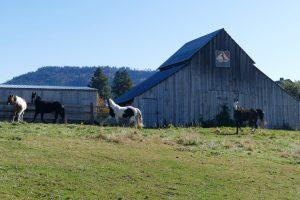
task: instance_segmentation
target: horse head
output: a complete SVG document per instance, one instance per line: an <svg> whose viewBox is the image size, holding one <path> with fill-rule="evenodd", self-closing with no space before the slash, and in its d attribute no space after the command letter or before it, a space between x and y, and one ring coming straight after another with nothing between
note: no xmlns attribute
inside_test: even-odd
<svg viewBox="0 0 300 200"><path fill-rule="evenodd" d="M14 104L16 101L16 96L11 94L8 96L8 99L7 104Z"/></svg>
<svg viewBox="0 0 300 200"><path fill-rule="evenodd" d="M108 105L111 107L116 107L117 105L110 97L108 100Z"/></svg>
<svg viewBox="0 0 300 200"><path fill-rule="evenodd" d="M41 97L37 95L37 93L36 92L32 92L31 101L31 103L33 103L37 101L41 101Z"/></svg>
<svg viewBox="0 0 300 200"><path fill-rule="evenodd" d="M33 103L37 95L36 92L32 92L31 99L31 103Z"/></svg>

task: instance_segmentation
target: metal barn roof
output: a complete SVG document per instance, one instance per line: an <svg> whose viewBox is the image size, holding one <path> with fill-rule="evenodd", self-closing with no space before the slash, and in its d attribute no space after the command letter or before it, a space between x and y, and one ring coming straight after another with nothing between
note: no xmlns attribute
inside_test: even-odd
<svg viewBox="0 0 300 200"><path fill-rule="evenodd" d="M161 71L159 71L157 72L146 80L136 86L130 90L120 97L115 100L117 104L118 103L123 103L129 101L135 97L143 93L147 90L158 84L169 77L173 74L177 72L181 69L186 66L186 64L182 64L182 65L175 66L171 68Z"/></svg>
<svg viewBox="0 0 300 200"><path fill-rule="evenodd" d="M88 87L82 87L64 86L49 86L31 85L16 85L0 84L0 89L36 89L53 90L80 90L93 91L97 91L97 89Z"/></svg>
<svg viewBox="0 0 300 200"><path fill-rule="evenodd" d="M225 29L220 29L218 30L191 41L185 44L168 59L158 68L161 69L162 69L171 65L172 65L183 62L187 60L188 60L203 47L213 38L221 31Z"/></svg>

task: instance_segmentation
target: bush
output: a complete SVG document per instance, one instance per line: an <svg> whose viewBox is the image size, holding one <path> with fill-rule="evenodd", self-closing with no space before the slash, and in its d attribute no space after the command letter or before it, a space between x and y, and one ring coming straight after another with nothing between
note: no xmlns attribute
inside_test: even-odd
<svg viewBox="0 0 300 200"><path fill-rule="evenodd" d="M234 120L230 118L229 109L227 105L222 105L222 109L220 113L216 116L216 122L218 126L234 126Z"/></svg>

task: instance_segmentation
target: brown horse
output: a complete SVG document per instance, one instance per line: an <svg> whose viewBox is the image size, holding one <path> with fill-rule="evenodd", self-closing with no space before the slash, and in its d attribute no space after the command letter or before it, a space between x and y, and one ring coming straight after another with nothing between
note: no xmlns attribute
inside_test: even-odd
<svg viewBox="0 0 300 200"><path fill-rule="evenodd" d="M261 124L261 126L264 126L264 112L260 109L245 109L241 108L238 104L238 100L235 100L234 105L234 117L236 125L236 134L240 133L239 132L239 128L242 131L241 127L244 122L248 122L249 126L252 127L252 132L254 133L258 126L257 125L258 120L260 120Z"/></svg>
<svg viewBox="0 0 300 200"><path fill-rule="evenodd" d="M65 116L65 110L64 105L59 102L56 101L54 102L43 101L40 96L38 96L36 92L32 92L31 102L35 104L35 112L34 117L32 122L34 122L35 121L38 114L42 115L41 116L41 121L44 122L44 118L43 118L45 113L55 113L55 116L54 123L56 123L59 115L61 116L62 121L66 123Z"/></svg>

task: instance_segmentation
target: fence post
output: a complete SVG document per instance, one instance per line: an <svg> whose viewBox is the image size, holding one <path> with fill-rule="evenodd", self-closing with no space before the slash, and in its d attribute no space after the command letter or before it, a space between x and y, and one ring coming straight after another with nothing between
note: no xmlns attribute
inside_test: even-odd
<svg viewBox="0 0 300 200"><path fill-rule="evenodd" d="M90 122L93 123L94 121L94 108L93 103L90 103Z"/></svg>

